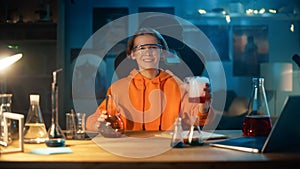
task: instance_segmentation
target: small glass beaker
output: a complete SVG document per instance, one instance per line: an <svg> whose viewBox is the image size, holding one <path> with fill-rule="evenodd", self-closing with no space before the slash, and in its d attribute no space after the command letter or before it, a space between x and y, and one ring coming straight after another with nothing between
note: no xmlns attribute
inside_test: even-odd
<svg viewBox="0 0 300 169"><path fill-rule="evenodd" d="M1 106L0 108L0 112L11 112L12 96L14 95L10 94L0 94L0 102Z"/></svg>
<svg viewBox="0 0 300 169"><path fill-rule="evenodd" d="M82 140L80 139L85 139L85 119L86 113L76 113L76 139Z"/></svg>
<svg viewBox="0 0 300 169"><path fill-rule="evenodd" d="M66 139L74 139L76 135L76 128L75 113L73 112L71 113L66 113Z"/></svg>
<svg viewBox="0 0 300 169"><path fill-rule="evenodd" d="M244 120L243 125L242 131L244 136L266 136L270 133L272 126L269 109L267 101L267 99L264 87L264 78L253 78L252 81L252 90L251 95L249 99L248 108L247 114Z"/></svg>
<svg viewBox="0 0 300 169"><path fill-rule="evenodd" d="M74 139L81 140L85 139L86 134L85 125L85 121L86 113L74 113L73 109L72 111L71 109L71 113L66 113L66 138L69 139Z"/></svg>

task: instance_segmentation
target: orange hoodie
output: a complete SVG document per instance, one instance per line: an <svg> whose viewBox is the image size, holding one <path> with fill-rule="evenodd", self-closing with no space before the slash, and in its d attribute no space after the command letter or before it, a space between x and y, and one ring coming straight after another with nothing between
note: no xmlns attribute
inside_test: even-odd
<svg viewBox="0 0 300 169"><path fill-rule="evenodd" d="M166 130L170 129L180 112L182 116L186 112L190 112L190 110L195 108L195 104L188 103L187 92L182 86L182 81L168 71L161 70L158 76L152 79L148 79L141 75L138 71L133 69L128 77L119 80L112 84L108 90L107 95L111 95L117 102L117 112L119 112L123 121L125 130ZM106 104L105 99L99 106L95 113L88 117L86 126L87 130L96 130L95 125L102 111L105 110ZM201 115L201 124L203 125L207 117L207 113Z"/></svg>

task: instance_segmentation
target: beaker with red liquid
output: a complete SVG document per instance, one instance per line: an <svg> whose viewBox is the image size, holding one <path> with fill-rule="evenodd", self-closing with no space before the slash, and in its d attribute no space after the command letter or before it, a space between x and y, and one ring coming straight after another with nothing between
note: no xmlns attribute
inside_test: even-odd
<svg viewBox="0 0 300 169"><path fill-rule="evenodd" d="M244 136L268 136L271 130L272 126L268 104L266 95L264 87L264 78L253 78L252 81L252 91L249 100L247 114L244 120L243 125L242 131Z"/></svg>
<svg viewBox="0 0 300 169"><path fill-rule="evenodd" d="M185 85L186 87L187 85L187 90L189 94L189 102L192 103L205 103L206 99L205 95L205 91L202 89L205 87L206 83L209 83L209 79L206 77L195 76L193 77L187 77L184 79Z"/></svg>

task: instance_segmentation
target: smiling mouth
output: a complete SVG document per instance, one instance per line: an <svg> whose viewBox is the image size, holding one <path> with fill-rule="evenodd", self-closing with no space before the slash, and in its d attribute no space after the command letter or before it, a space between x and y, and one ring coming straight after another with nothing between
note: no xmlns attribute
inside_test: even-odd
<svg viewBox="0 0 300 169"><path fill-rule="evenodd" d="M144 62L153 62L155 60L153 59L143 59Z"/></svg>

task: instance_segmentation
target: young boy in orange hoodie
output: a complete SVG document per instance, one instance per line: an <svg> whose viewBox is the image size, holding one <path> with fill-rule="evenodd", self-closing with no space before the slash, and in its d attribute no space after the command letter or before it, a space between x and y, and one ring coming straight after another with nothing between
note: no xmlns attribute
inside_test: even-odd
<svg viewBox="0 0 300 169"><path fill-rule="evenodd" d="M209 122L207 118L210 110L206 103L191 103L188 100L188 93L186 89L182 87L183 82L169 71L160 69L159 64L160 59L168 52L168 47L165 40L158 32L153 29L147 28L140 28L128 42L127 50L126 52L129 57L137 62L138 70L134 69L131 72L128 77L120 79L112 84L109 88L107 94L111 96L116 102L115 106L113 106L114 111L109 113L117 113L122 119L125 130L150 130L155 131L162 130L162 131L171 129L177 117L181 116L183 120L183 128L187 128L190 126L189 121L189 115L198 115L200 120L200 127ZM99 123L107 118L107 104L105 99L99 106L95 113L88 117L86 125L87 130L96 131L98 130ZM203 89L205 92L205 100L207 104L211 101L210 89L208 84L206 84Z"/></svg>

